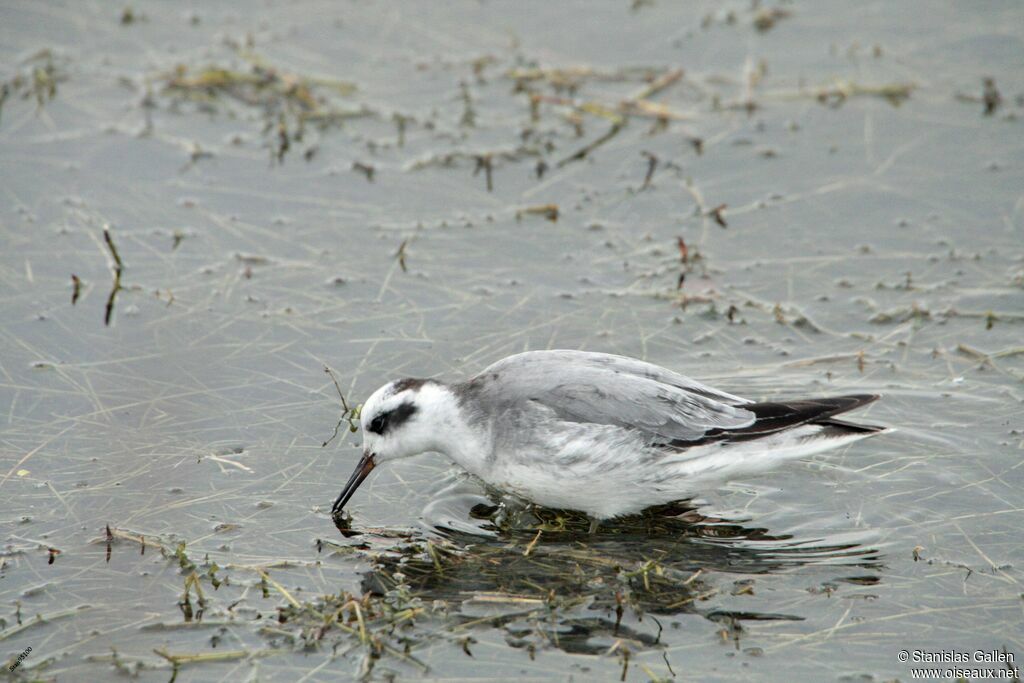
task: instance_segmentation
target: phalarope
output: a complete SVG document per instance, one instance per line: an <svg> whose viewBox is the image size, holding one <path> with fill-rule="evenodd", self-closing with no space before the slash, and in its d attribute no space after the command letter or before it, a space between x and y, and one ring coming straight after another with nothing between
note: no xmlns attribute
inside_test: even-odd
<svg viewBox="0 0 1024 683"><path fill-rule="evenodd" d="M643 361L616 355L568 350L530 351L503 358L466 382L447 384L436 380L403 379L390 382L373 393L362 408L363 455L331 510L335 518L375 465L431 451L441 453L488 484L543 506L584 511L596 522L683 498L712 482L763 471L785 460L811 455L884 431L883 427L850 423L833 417L875 401L879 396L868 394L757 403L705 385L670 370Z"/></svg>

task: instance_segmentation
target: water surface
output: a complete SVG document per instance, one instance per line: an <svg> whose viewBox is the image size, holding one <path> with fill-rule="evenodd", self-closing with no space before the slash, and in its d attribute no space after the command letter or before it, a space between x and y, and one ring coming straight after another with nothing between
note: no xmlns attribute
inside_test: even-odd
<svg viewBox="0 0 1024 683"><path fill-rule="evenodd" d="M657 2L496 4L216 3L15 3L0 9L0 76L7 85L0 123L0 488L4 541L0 572L0 643L10 659L31 648L16 677L97 681L126 673L148 681L185 681L371 678L806 680L909 680L899 649L1022 652L1024 279L1022 10L1015 4L702 3ZM899 430L747 481L731 482L670 513L630 520L587 538L581 520L545 513L496 527L485 491L430 455L377 471L353 499L353 536L339 536L326 513L357 458L359 435L343 432L325 448L341 409L328 365L352 405L395 376L463 378L511 352L556 347L616 352L650 360L755 399L857 391L885 395L861 417ZM104 228L124 268L112 300L116 264Z"/></svg>

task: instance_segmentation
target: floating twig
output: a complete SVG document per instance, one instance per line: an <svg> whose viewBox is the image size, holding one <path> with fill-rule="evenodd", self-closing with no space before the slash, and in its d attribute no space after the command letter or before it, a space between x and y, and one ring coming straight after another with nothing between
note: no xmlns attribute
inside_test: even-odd
<svg viewBox="0 0 1024 683"><path fill-rule="evenodd" d="M909 97L916 86L910 83L893 83L877 85L866 85L844 80L838 80L833 85L823 87L809 93L803 92L795 94L797 96L809 94L820 102L835 107L841 105L845 100L860 96L872 96L884 98L896 107ZM783 96L791 98L794 94Z"/></svg>
<svg viewBox="0 0 1024 683"><path fill-rule="evenodd" d="M173 683L176 679L181 666L187 664L211 662L219 662L270 656L292 652L286 649L242 650L221 651L205 653L192 653L172 654L162 648L157 648L152 651L169 662L172 668L171 677L169 683Z"/></svg>
<svg viewBox="0 0 1024 683"><path fill-rule="evenodd" d="M404 147L406 130L410 117L397 112L396 112L391 116L395 124L397 133L397 146L400 148Z"/></svg>
<svg viewBox="0 0 1024 683"><path fill-rule="evenodd" d="M279 583L271 577L269 575L263 568L257 567L253 569L259 574L261 578L272 586L294 607L301 608L301 604Z"/></svg>
<svg viewBox="0 0 1024 683"><path fill-rule="evenodd" d="M21 622L17 625L0 632L0 641L5 640L35 625L52 622L52 621L74 615L84 610L91 608L93 606L87 604L83 604L73 608L45 615L41 614L37 614L34 620Z"/></svg>
<svg viewBox="0 0 1024 683"><path fill-rule="evenodd" d="M779 7L774 7L770 8L761 8L755 15L752 24L757 31L763 33L768 31L780 20L789 17L791 13L787 10Z"/></svg>
<svg viewBox="0 0 1024 683"><path fill-rule="evenodd" d="M659 162L658 157L652 153L647 151L642 151L640 154L648 160L648 167L642 184L640 189L644 190L649 187L654 174Z"/></svg>
<svg viewBox="0 0 1024 683"><path fill-rule="evenodd" d="M460 81L460 94L463 104L463 113L460 122L460 126L467 127L475 127L476 113L473 104L468 85L465 81Z"/></svg>
<svg viewBox="0 0 1024 683"><path fill-rule="evenodd" d="M475 156L476 165L473 172L474 177L483 169L485 175L487 192L493 191L493 166L491 154L483 154Z"/></svg>
<svg viewBox="0 0 1024 683"><path fill-rule="evenodd" d="M308 111L319 111L321 107L313 91L314 86L329 88L341 95L349 95L357 89L354 83L330 79L305 77L280 71L266 63L252 52L241 52L241 56L254 64L251 73L213 66L208 67L191 74L184 65L179 65L166 80L166 88L201 99L219 93L228 95L246 104L267 104L280 100L286 100Z"/></svg>
<svg viewBox="0 0 1024 683"><path fill-rule="evenodd" d="M516 220L520 220L524 216L535 215L542 216L552 222L557 222L559 215L559 206L555 204L542 205L527 207L516 211Z"/></svg>
<svg viewBox="0 0 1024 683"><path fill-rule="evenodd" d="M529 556L540 539L543 532L543 529L537 531L536 535L534 537L527 546L523 554L524 558Z"/></svg>
<svg viewBox="0 0 1024 683"><path fill-rule="evenodd" d="M121 280L123 269L123 265L117 249L114 243L110 232L109 225L103 227L103 237L114 261L113 270L114 276L111 290L106 303L105 315L104 319L105 325L109 326L111 321L114 306L117 293L122 289Z"/></svg>
<svg viewBox="0 0 1024 683"><path fill-rule="evenodd" d="M728 227L722 213L727 207L727 205L723 203L709 210L707 213L720 227L724 228Z"/></svg>
<svg viewBox="0 0 1024 683"><path fill-rule="evenodd" d="M404 238L394 256L398 261L403 273L407 272L406 255L406 250L409 240Z"/></svg>
<svg viewBox="0 0 1024 683"><path fill-rule="evenodd" d="M633 103L645 100L659 93L669 86L682 78L684 74L684 69L678 68L666 72L651 81L627 101Z"/></svg>
<svg viewBox="0 0 1024 683"><path fill-rule="evenodd" d="M349 406L334 374L330 368L325 365L324 368L325 373L329 375L336 389L342 404L343 410L339 419L335 426L331 437L322 443L322 447L325 447L337 437L341 425L343 421L348 421L350 432L355 433L358 429L358 425L355 420L358 416L358 408L354 410Z"/></svg>
<svg viewBox="0 0 1024 683"><path fill-rule="evenodd" d="M613 138L618 134L625 124L623 123L613 123L611 127L603 135L584 146L569 156L563 159L556 164L556 168L561 168L570 163L584 159L593 151Z"/></svg>
<svg viewBox="0 0 1024 683"><path fill-rule="evenodd" d="M1000 92L996 87L994 78L988 77L983 79L983 88L982 101L984 105L984 116L992 116L1002 103L1002 98Z"/></svg>
<svg viewBox="0 0 1024 683"><path fill-rule="evenodd" d="M520 83L535 81L545 81L559 90L571 90L579 87L583 81L589 79L599 81L617 82L641 80L650 82L658 77L659 69L651 67L640 67L624 68L613 71L602 71L589 66L578 66L558 68L517 68L510 70L506 76Z"/></svg>
<svg viewBox="0 0 1024 683"><path fill-rule="evenodd" d="M374 166L358 161L352 163L352 170L363 174L366 178L368 182L374 182L375 170L376 170Z"/></svg>
<svg viewBox="0 0 1024 683"><path fill-rule="evenodd" d="M618 108L593 101L582 101L570 98L562 97L538 95L534 95L532 101L537 102L541 102L563 106L571 107L575 112L587 114L608 120L614 123L622 123L623 117L617 109ZM577 131L578 135L582 129L580 128Z"/></svg>
<svg viewBox="0 0 1024 683"><path fill-rule="evenodd" d="M557 105L570 107L577 112L599 117L615 122L620 122L624 117L629 116L662 120L689 120L692 115L674 110L663 104L644 99L637 100L631 99L624 100L616 105L609 105L594 101L582 101L570 98L534 94L530 100L533 106L542 102Z"/></svg>

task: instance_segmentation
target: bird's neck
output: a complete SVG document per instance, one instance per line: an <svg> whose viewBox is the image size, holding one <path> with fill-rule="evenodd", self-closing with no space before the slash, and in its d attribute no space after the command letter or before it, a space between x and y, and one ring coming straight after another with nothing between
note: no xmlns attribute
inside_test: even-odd
<svg viewBox="0 0 1024 683"><path fill-rule="evenodd" d="M437 395L429 396L432 440L431 449L444 454L461 467L478 476L483 474L490 459L489 455L492 449L490 426L483 423L479 425L471 418L470 409L459 401L448 386L440 386Z"/></svg>

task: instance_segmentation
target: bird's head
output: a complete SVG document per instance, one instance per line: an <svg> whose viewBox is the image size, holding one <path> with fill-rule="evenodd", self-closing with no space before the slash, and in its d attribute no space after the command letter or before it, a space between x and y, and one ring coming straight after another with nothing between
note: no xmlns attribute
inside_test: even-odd
<svg viewBox="0 0 1024 683"><path fill-rule="evenodd" d="M363 437L363 454L348 482L331 509L334 515L340 513L351 496L374 467L384 462L408 457L439 449L439 434L444 433L444 424L448 422L454 398L444 384L431 380L403 379L390 382L374 392L364 404L359 415Z"/></svg>

